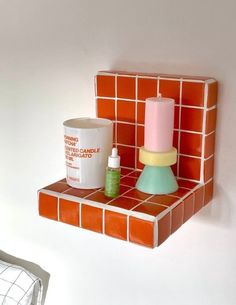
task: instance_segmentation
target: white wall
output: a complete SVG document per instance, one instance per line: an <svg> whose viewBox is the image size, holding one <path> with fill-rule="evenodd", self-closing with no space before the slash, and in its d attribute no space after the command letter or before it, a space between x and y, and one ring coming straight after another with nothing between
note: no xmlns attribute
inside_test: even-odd
<svg viewBox="0 0 236 305"><path fill-rule="evenodd" d="M235 82L236 68L236 21L235 17L236 5L235 0L206 0L202 1L182 0L117 1L107 0L92 1L86 0L0 0L0 194L0 250L38 264L50 273L49 286L45 305L139 305L143 304L178 305L236 305L236 227L235 223L236 211L235 136L236 90ZM216 166L216 196L214 201L183 226L159 248L151 250L38 217L36 190L65 176L62 134L62 121L68 118L94 115L93 77L98 70L111 68L139 71L205 75L214 77L220 81L217 133Z"/></svg>

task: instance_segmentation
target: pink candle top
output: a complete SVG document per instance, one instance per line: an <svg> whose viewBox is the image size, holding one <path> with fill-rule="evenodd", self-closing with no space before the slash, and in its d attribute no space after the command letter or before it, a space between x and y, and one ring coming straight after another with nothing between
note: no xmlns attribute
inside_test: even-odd
<svg viewBox="0 0 236 305"><path fill-rule="evenodd" d="M167 98L163 98L161 96L153 98L146 98L145 115L145 136L144 147L146 150L158 152L164 152L168 151L172 148L173 144L173 139L174 117L174 99Z"/></svg>

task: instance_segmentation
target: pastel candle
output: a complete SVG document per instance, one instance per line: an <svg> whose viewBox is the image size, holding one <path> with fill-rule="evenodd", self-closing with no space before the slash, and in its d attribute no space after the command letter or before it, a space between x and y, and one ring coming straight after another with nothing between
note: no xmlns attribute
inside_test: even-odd
<svg viewBox="0 0 236 305"><path fill-rule="evenodd" d="M156 98L146 98L145 115L145 127L144 148L147 150L157 152L166 152L172 149L173 143L174 114L174 103L175 103L174 99L166 98L160 96Z"/></svg>

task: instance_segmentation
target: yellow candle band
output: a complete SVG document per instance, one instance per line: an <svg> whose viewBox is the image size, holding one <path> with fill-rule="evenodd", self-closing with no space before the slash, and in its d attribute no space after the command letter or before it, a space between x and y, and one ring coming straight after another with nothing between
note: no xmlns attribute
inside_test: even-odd
<svg viewBox="0 0 236 305"><path fill-rule="evenodd" d="M166 152L154 152L146 150L145 149L144 147L141 147L139 151L139 161L143 164L151 166L169 166L175 164L177 160L177 152L176 148L173 147L170 151Z"/></svg>

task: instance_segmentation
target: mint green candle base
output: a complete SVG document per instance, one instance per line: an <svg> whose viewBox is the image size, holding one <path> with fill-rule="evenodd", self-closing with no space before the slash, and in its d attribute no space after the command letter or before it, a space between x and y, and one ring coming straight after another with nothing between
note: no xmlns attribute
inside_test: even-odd
<svg viewBox="0 0 236 305"><path fill-rule="evenodd" d="M175 177L170 167L168 166L159 167L155 166L150 166L146 165L143 170L136 184L136 188L141 191L145 193L152 194L166 194L174 192L178 190L178 185Z"/></svg>

